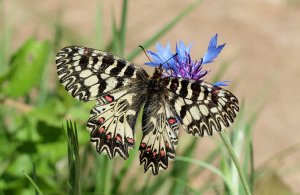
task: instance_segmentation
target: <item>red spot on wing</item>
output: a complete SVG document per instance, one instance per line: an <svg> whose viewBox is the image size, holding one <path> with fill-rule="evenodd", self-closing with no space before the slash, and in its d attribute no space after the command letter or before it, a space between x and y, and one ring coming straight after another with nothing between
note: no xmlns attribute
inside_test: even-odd
<svg viewBox="0 0 300 195"><path fill-rule="evenodd" d="M121 136L119 135L118 134L115 138L117 142L121 142L122 140Z"/></svg>
<svg viewBox="0 0 300 195"><path fill-rule="evenodd" d="M105 120L104 116L103 118L102 116L100 119L99 117L99 122L102 124Z"/></svg>
<svg viewBox="0 0 300 195"><path fill-rule="evenodd" d="M99 130L100 135L101 134L105 131L105 127L101 127Z"/></svg>
<svg viewBox="0 0 300 195"><path fill-rule="evenodd" d="M220 93L220 89L216 89L212 91L213 96L214 95L218 95Z"/></svg>
<svg viewBox="0 0 300 195"><path fill-rule="evenodd" d="M145 146L146 148L146 144L145 143L141 143L140 146L144 148Z"/></svg>
<svg viewBox="0 0 300 195"><path fill-rule="evenodd" d="M147 147L146 151L149 152L151 151L151 147Z"/></svg>
<svg viewBox="0 0 300 195"><path fill-rule="evenodd" d="M132 138L127 138L127 141L132 144L134 143L134 139Z"/></svg>
<svg viewBox="0 0 300 195"><path fill-rule="evenodd" d="M169 118L168 121L169 124L173 124L177 122L175 118Z"/></svg>
<svg viewBox="0 0 300 195"><path fill-rule="evenodd" d="M110 103L114 100L113 96L107 95L106 94L105 99Z"/></svg>
<svg viewBox="0 0 300 195"><path fill-rule="evenodd" d="M165 156L165 151L162 149L160 152L161 157L162 156Z"/></svg>
<svg viewBox="0 0 300 195"><path fill-rule="evenodd" d="M166 141L165 145L168 149L169 147L169 143L167 142Z"/></svg>
<svg viewBox="0 0 300 195"><path fill-rule="evenodd" d="M89 53L89 49L88 48L84 48L84 55L88 55Z"/></svg>

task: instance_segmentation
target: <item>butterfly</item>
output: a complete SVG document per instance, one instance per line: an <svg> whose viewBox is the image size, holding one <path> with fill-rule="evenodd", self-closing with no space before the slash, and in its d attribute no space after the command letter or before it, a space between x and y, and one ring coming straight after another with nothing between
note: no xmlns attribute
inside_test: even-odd
<svg viewBox="0 0 300 195"><path fill-rule="evenodd" d="M153 174L157 175L160 170L167 169L169 161L175 159L175 151L178 140L179 126L190 134L197 136L212 135L214 131L220 131L230 126L234 121L239 110L238 100L231 92L203 81L167 76L163 76L163 66L156 67L153 75L150 77L144 69L111 53L85 47L75 46L62 48L57 54L56 59L58 78L68 92L75 98L83 102L96 100L96 104L92 109L86 126L90 132L91 140L98 153L107 154L110 159L118 155L126 160L129 156L129 150L135 146L135 126L139 112L142 110L142 139L139 146L140 154L140 163L144 165L145 172L151 168Z"/></svg>

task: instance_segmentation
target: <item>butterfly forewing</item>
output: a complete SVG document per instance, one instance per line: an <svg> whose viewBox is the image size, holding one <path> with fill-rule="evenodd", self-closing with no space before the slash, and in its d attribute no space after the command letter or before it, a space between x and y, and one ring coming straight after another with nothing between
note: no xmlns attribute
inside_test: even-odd
<svg viewBox="0 0 300 195"><path fill-rule="evenodd" d="M60 82L64 85L66 90L75 98L84 101L94 100L104 94L112 93L123 89L130 86L140 80L147 81L148 75L146 71L135 65L107 52L105 52L85 47L71 46L61 49L57 54L56 61L57 67L57 71Z"/></svg>
<svg viewBox="0 0 300 195"><path fill-rule="evenodd" d="M174 111L180 119L183 127L187 132L197 136L212 135L214 131L220 131L228 127L234 120L239 109L237 98L233 94L226 90L221 88L199 80L189 80L181 78L168 77L161 80L161 85L168 90L167 101L171 104Z"/></svg>

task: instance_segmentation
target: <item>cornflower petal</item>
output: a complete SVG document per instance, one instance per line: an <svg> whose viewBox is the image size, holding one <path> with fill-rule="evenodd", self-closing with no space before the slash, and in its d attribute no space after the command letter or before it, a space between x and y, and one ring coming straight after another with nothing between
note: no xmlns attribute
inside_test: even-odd
<svg viewBox="0 0 300 195"><path fill-rule="evenodd" d="M178 55L177 54L178 58L178 61L183 63L185 62L187 58L187 54L190 54L190 50L192 46L192 44L190 44L187 46L186 47L183 41L179 41L179 42L180 43L176 44L176 52Z"/></svg>
<svg viewBox="0 0 300 195"><path fill-rule="evenodd" d="M144 63L144 64L156 67L157 66L161 65L159 64L163 64L165 65L162 66L166 69L170 69L169 65L164 63L168 60L169 60L168 63L171 64L171 68L174 63L174 59L169 59L172 58L173 54L171 51L171 48L170 43L167 44L165 48L159 43L156 44L157 53L151 51L147 51L147 55L148 54L151 59L152 57L152 62L148 62Z"/></svg>
<svg viewBox="0 0 300 195"><path fill-rule="evenodd" d="M148 56L153 59L152 60L152 61L144 63L146 65L148 65L154 67L158 66L160 63L160 56L155 53L151 51L147 51Z"/></svg>
<svg viewBox="0 0 300 195"><path fill-rule="evenodd" d="M231 81L219 81L214 83L213 82L213 86L220 86L218 87L223 86L229 86L229 84L226 84L230 82Z"/></svg>
<svg viewBox="0 0 300 195"><path fill-rule="evenodd" d="M217 45L217 41L218 35L217 33L216 35L214 35L211 39L206 53L203 58L203 62L201 63L206 64L212 62L213 62L213 61L219 54L221 52L225 45L225 43L221 45Z"/></svg>

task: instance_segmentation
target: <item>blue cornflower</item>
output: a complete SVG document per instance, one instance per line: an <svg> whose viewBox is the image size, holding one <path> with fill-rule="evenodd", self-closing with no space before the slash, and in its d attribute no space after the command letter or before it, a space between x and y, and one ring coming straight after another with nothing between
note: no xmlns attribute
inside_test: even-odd
<svg viewBox="0 0 300 195"><path fill-rule="evenodd" d="M201 80L209 72L205 70L202 70L203 66L202 65L212 62L219 54L222 50L226 44L217 45L218 33L211 38L207 51L204 56L204 57L198 60L193 61L190 55L190 51L192 44L186 46L183 41L179 41L176 45L176 51L177 55L174 57L174 53L172 53L170 43L167 44L165 48L160 44L156 44L157 53L151 51L147 51L147 52L153 61L144 64L156 67L162 64L165 71L164 76L170 76L179 77L197 80ZM212 85L219 86L228 86L227 81L220 81L222 82L217 82Z"/></svg>

